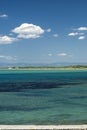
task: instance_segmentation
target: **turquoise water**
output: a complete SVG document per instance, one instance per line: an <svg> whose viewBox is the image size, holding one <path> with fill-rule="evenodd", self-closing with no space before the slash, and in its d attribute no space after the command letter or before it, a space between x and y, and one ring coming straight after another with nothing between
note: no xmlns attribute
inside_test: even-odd
<svg viewBox="0 0 87 130"><path fill-rule="evenodd" d="M74 71L45 71L22 71L2 70L4 71L0 71L0 124L16 124L14 125L22 124L26 124L24 125L31 124L47 125L68 124L87 124L87 71L78 71L80 70Z"/></svg>

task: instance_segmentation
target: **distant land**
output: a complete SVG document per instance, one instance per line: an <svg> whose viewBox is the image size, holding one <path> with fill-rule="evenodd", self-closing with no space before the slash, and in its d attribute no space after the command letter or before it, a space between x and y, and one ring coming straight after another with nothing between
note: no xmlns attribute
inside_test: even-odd
<svg viewBox="0 0 87 130"><path fill-rule="evenodd" d="M87 65L87 63L82 63L78 62L74 63L69 62L71 63L67 62L58 62L54 63L0 63L0 67L59 67L70 66L74 66L78 65L85 66Z"/></svg>
<svg viewBox="0 0 87 130"><path fill-rule="evenodd" d="M37 64L39 65L35 64L37 65L33 64L31 65L29 64L5 64L1 66L0 65L0 70L87 70L87 64L79 65L81 64L75 64L77 65L73 64L74 65L70 64L65 64L57 66L59 65L52 65L54 64L50 65L48 65L44 64L46 65L42 64Z"/></svg>

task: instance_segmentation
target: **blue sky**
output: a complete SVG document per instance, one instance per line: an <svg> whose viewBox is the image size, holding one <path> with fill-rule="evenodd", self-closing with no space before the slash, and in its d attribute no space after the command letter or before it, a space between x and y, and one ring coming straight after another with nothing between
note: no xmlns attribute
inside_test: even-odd
<svg viewBox="0 0 87 130"><path fill-rule="evenodd" d="M65 62L87 62L87 0L0 0L0 63L4 62L7 63L46 63Z"/></svg>

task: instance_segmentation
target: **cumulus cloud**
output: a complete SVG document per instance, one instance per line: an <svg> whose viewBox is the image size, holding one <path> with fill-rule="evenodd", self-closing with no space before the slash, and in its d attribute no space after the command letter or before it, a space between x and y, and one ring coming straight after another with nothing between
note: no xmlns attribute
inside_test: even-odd
<svg viewBox="0 0 87 130"><path fill-rule="evenodd" d="M85 36L81 36L77 39L82 40L86 39L85 38Z"/></svg>
<svg viewBox="0 0 87 130"><path fill-rule="evenodd" d="M0 44L11 44L12 42L17 41L17 40L18 39L14 38L4 35L5 36L0 36Z"/></svg>
<svg viewBox="0 0 87 130"><path fill-rule="evenodd" d="M14 56L13 58L12 56L0 55L0 59L9 60L16 60L18 59Z"/></svg>
<svg viewBox="0 0 87 130"><path fill-rule="evenodd" d="M0 18L7 18L9 16L6 14L2 14L1 13Z"/></svg>
<svg viewBox="0 0 87 130"><path fill-rule="evenodd" d="M45 31L50 32L51 32L51 29L50 28Z"/></svg>
<svg viewBox="0 0 87 130"><path fill-rule="evenodd" d="M32 39L40 37L42 33L43 35L44 31L40 26L39 26L32 24L26 23L21 24L19 27L14 28L12 31L14 33L16 33L18 38L29 39L31 38Z"/></svg>
<svg viewBox="0 0 87 130"><path fill-rule="evenodd" d="M58 37L60 35L56 34L53 34L54 37Z"/></svg>

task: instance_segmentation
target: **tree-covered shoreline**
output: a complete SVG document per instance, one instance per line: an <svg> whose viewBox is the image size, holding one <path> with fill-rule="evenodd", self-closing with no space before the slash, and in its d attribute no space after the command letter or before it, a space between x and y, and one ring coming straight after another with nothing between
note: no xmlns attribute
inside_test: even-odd
<svg viewBox="0 0 87 130"><path fill-rule="evenodd" d="M68 66L19 66L5 67L0 67L1 70L8 69L9 70L13 69L11 70L18 70L25 69L28 70L26 69L31 70L47 70L54 69L52 70L59 69L57 70L64 69L87 69L87 65L72 65Z"/></svg>

